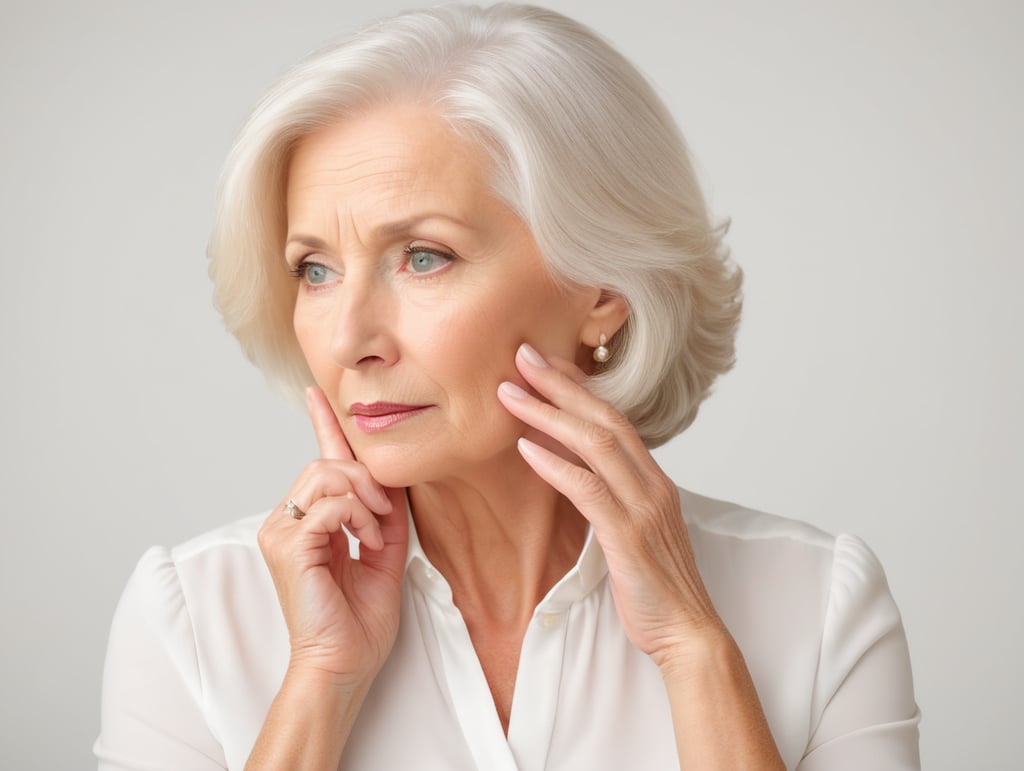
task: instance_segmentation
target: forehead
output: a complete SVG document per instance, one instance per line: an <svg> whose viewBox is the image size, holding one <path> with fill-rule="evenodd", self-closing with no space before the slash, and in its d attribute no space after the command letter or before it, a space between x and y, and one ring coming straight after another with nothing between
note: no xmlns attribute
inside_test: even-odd
<svg viewBox="0 0 1024 771"><path fill-rule="evenodd" d="M381 206L404 206L426 197L432 205L472 209L489 197L490 163L484 148L455 134L446 121L428 108L407 105L381 107L350 116L303 138L294 149L289 166L287 191L289 215L300 214L305 205L328 203L355 213Z"/></svg>

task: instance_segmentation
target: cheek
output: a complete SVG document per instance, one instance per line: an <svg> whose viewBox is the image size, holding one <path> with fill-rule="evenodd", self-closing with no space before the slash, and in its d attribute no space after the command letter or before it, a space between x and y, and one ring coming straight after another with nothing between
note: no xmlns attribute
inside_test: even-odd
<svg viewBox="0 0 1024 771"><path fill-rule="evenodd" d="M436 359L448 362L453 371L475 371L479 380L487 380L487 386L496 388L501 380L522 381L514 362L516 350L522 342L529 342L542 351L557 354L572 360L578 347L579 321L570 309L566 298L547 281L526 279L517 276L499 286L493 286L470 297L451 298L443 315L434 317L438 322L432 325L435 331L428 342Z"/></svg>
<svg viewBox="0 0 1024 771"><path fill-rule="evenodd" d="M443 360L452 372L475 372L482 379L500 372L503 378L515 373L514 356L516 348L523 338L527 314L523 314L520 304L496 293L491 293L486 298L475 298L469 302L452 302L444 313L428 342L434 357L439 361ZM495 389L499 381L494 381Z"/></svg>
<svg viewBox="0 0 1024 771"><path fill-rule="evenodd" d="M482 393L496 390L499 381L515 370L513 358L514 344L508 336L508 318L496 313L494 308L486 305L453 304L442 314L435 316L435 323L429 324L429 331L417 335L416 350L408 351L421 364L422 368L434 373L434 379L443 385L448 392L459 392L459 398L465 398L475 391Z"/></svg>
<svg viewBox="0 0 1024 771"><path fill-rule="evenodd" d="M328 345L324 338L324 322L312 317L307 313L296 313L293 319L293 331L300 350L315 380L328 394L332 393L330 379L337 376L338 368L330 361Z"/></svg>
<svg viewBox="0 0 1024 771"><path fill-rule="evenodd" d="M449 303L444 313L432 315L430 324L420 326L414 342L408 336L406 353L414 368L431 380L441 397L453 426L457 426L468 446L478 447L480 442L505 442L507 434L516 431L517 422L498 400L497 388L504 379L524 384L515 366L514 356L523 334L518 314L502 300L491 294L490 299L456 302Z"/></svg>

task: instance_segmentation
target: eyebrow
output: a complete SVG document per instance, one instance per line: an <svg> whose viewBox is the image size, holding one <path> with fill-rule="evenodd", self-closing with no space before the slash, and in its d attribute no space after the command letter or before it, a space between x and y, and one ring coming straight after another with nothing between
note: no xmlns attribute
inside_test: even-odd
<svg viewBox="0 0 1024 771"><path fill-rule="evenodd" d="M456 217L444 214L433 213L420 216L416 216L377 226L373 231L373 236L377 238L388 238L406 233L418 225L431 220L442 220L466 230L472 229L468 223ZM315 250L326 250L330 247L326 242L315 236L303 234L295 234L288 237L286 244L297 243Z"/></svg>
<svg viewBox="0 0 1024 771"><path fill-rule="evenodd" d="M322 251L327 249L327 244L317 237L301 234L297 234L287 238L286 245L296 243L317 251Z"/></svg>

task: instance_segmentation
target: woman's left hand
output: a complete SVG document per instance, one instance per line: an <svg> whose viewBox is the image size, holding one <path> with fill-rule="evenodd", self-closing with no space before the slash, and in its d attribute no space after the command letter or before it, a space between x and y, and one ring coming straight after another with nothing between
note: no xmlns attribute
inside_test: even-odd
<svg viewBox="0 0 1024 771"><path fill-rule="evenodd" d="M548 362L525 343L517 352L516 365L526 382L543 398L537 398L512 383L501 383L498 398L514 416L570 451L587 465L581 466L525 438L519 440L520 453L539 476L568 498L590 523L606 557L613 596L626 633L633 644L652 657L662 670L684 667L691 654L704 654L707 644L728 635L713 606L699 574L681 511L676 487L656 463L630 421L615 408L593 395L582 384L586 376L574 365L558 358Z"/></svg>

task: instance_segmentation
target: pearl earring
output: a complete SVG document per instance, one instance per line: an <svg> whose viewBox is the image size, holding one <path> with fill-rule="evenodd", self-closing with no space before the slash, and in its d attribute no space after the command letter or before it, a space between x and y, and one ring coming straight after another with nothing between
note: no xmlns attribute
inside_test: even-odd
<svg viewBox="0 0 1024 771"><path fill-rule="evenodd" d="M609 349L606 346L607 339L606 335L602 333L600 337L599 345L593 350L593 359L600 363L604 363L609 359L610 355Z"/></svg>

